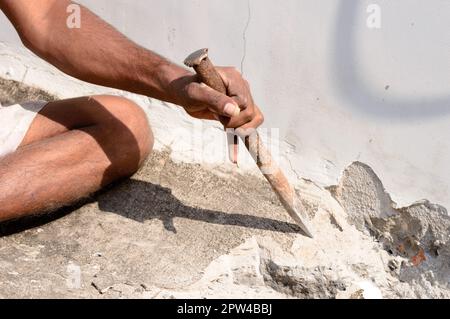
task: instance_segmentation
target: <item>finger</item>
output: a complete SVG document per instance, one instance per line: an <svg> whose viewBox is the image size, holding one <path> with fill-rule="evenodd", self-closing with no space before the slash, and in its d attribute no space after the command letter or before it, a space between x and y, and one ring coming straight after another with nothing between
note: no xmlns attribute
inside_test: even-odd
<svg viewBox="0 0 450 319"><path fill-rule="evenodd" d="M245 110L248 106L248 98L244 96L230 96L237 104L240 108L240 110Z"/></svg>
<svg viewBox="0 0 450 319"><path fill-rule="evenodd" d="M195 106L202 106L207 108L211 111L222 116L231 117L239 115L240 111L239 105L235 102L232 98L220 93L209 87L205 84L201 83L190 83L187 88L187 94L189 99L191 100L189 104Z"/></svg>
<svg viewBox="0 0 450 319"><path fill-rule="evenodd" d="M242 76L240 70L234 67L216 67L217 72L218 72L222 79L225 85L228 89L228 94L231 95L238 95L239 91L240 90L235 90L236 86L231 85L234 83L238 84L237 88L241 86L245 86L247 90L248 88L248 83Z"/></svg>
<svg viewBox="0 0 450 319"><path fill-rule="evenodd" d="M255 106L255 115L252 119L252 120L248 122L236 129L237 132L239 132L239 130L244 130L255 129L262 125L264 122L264 117L262 113L257 106L256 108Z"/></svg>
<svg viewBox="0 0 450 319"><path fill-rule="evenodd" d="M246 108L252 98L251 99L250 88L248 82L243 78L239 70L233 67L219 67L221 68L216 68L222 79L224 83L227 88L227 95L233 97L238 104L242 110Z"/></svg>
<svg viewBox="0 0 450 319"><path fill-rule="evenodd" d="M228 151L230 161L234 164L237 164L238 160L238 153L239 145L238 136L234 134L227 133L227 137Z"/></svg>
<svg viewBox="0 0 450 319"><path fill-rule="evenodd" d="M187 111L188 114L193 117L198 119L209 120L217 120L219 119L217 115L217 114L210 112L212 111L207 110L203 109L205 110L197 111Z"/></svg>
<svg viewBox="0 0 450 319"><path fill-rule="evenodd" d="M234 78L237 76L235 75L240 76L240 72L237 68L231 67L216 67L217 72L218 72L222 79L226 87L229 87L231 82L232 82L232 78Z"/></svg>
<svg viewBox="0 0 450 319"><path fill-rule="evenodd" d="M222 123L222 124L226 125L227 128L235 128L240 127L251 121L252 121L255 116L254 107L248 107L248 108L244 110L237 116L230 118L225 122L227 123Z"/></svg>

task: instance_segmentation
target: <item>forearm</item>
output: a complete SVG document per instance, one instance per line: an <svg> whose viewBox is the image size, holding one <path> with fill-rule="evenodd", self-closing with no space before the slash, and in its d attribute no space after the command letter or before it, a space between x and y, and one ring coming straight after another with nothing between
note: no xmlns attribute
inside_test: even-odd
<svg viewBox="0 0 450 319"><path fill-rule="evenodd" d="M120 89L176 103L176 95L172 92L170 83L174 80L190 73L181 67L174 64L162 57L137 45L87 9L81 6L81 28L69 28L66 23L68 14L66 10L71 1L65 0L52 1L44 14L32 25L28 26L20 23L19 33L29 49L64 72L79 79L96 84ZM33 31L27 30L28 27L33 28Z"/></svg>
<svg viewBox="0 0 450 319"><path fill-rule="evenodd" d="M81 16L81 29L68 29L66 25L66 14L60 14L56 12L53 24L53 34L47 46L43 51L43 58L63 71L68 74L85 81L149 96L174 103L174 99L169 88L172 80L187 72L182 68L170 62L158 55L135 44L87 9L82 7Z"/></svg>

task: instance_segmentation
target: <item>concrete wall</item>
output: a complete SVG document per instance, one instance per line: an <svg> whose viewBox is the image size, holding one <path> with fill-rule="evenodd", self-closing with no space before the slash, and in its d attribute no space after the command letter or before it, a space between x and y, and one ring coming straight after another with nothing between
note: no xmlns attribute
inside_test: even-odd
<svg viewBox="0 0 450 319"><path fill-rule="evenodd" d="M293 180L299 175L322 185L336 184L344 169L355 161L365 162L376 172L395 201L401 206L425 198L449 208L450 154L448 137L450 133L450 2L446 0L374 0L370 1L328 0L231 0L227 1L211 0L83 0L82 2L134 40L178 62L195 49L208 46L217 65L234 65L240 68L252 86L255 99L266 115L265 127L280 128L282 164ZM367 28L368 5L377 3L381 9L381 29ZM0 20L0 40L18 44L17 38L2 16Z"/></svg>

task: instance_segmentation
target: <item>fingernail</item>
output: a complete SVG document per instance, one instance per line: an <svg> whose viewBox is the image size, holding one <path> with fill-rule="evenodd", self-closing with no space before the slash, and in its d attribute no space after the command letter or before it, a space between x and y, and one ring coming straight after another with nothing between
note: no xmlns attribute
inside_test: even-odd
<svg viewBox="0 0 450 319"><path fill-rule="evenodd" d="M224 112L227 116L233 117L236 116L240 114L240 108L235 105L231 103L228 103L225 105Z"/></svg>

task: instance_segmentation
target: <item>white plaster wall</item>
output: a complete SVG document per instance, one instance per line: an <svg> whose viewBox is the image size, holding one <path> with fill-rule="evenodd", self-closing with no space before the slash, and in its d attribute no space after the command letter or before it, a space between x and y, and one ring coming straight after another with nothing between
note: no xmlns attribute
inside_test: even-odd
<svg viewBox="0 0 450 319"><path fill-rule="evenodd" d="M402 206L424 198L449 208L450 154L448 137L450 132L450 0L371 0L286 0L280 1L258 0L84 0L80 1L139 43L180 63L189 52L202 47L209 47L214 61L219 65L234 65L240 68L251 83L255 99L266 115L266 127L280 129L282 164L293 181L298 176L310 179L321 185L336 184L344 168L356 160L370 165L379 176L395 201ZM370 29L366 27L367 6L372 3L380 5L382 14L381 29ZM170 130L172 118L174 125L192 125L181 113L169 107L163 129ZM0 40L17 44L18 40L4 18L0 17ZM216 127L213 136L219 136L220 127Z"/></svg>

